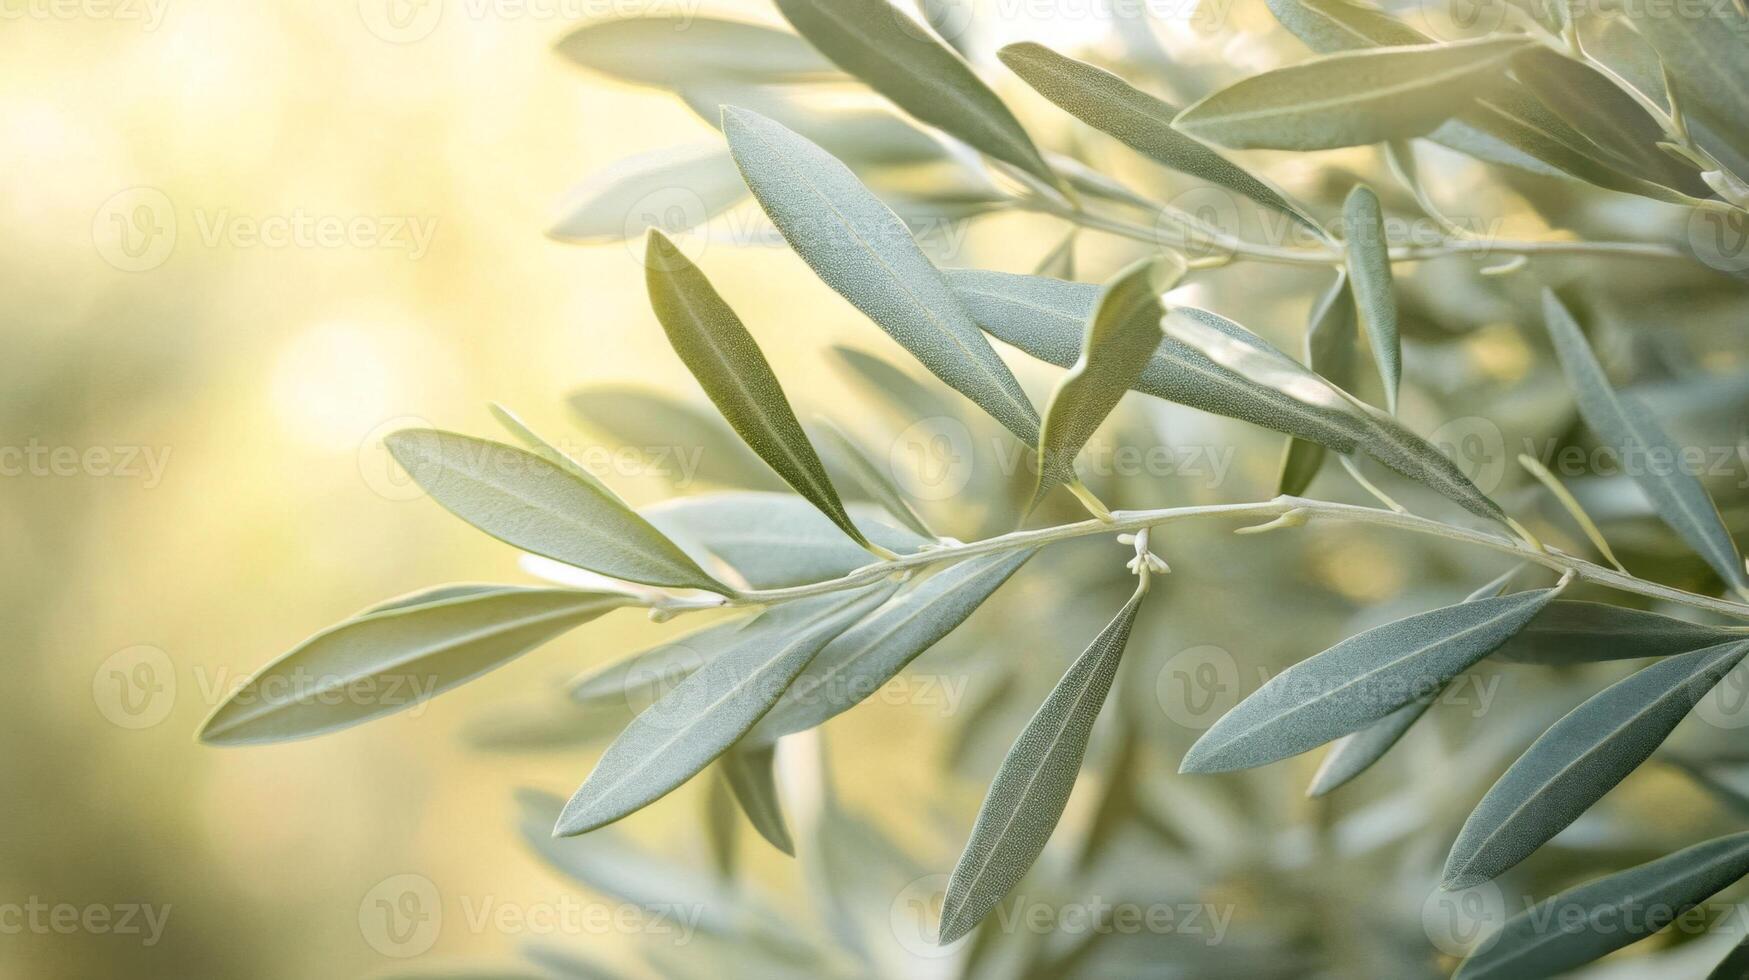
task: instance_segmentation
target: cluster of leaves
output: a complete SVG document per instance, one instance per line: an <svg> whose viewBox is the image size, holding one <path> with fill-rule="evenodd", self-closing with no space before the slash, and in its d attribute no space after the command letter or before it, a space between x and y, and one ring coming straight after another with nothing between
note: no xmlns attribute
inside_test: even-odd
<svg viewBox="0 0 1749 980"><path fill-rule="evenodd" d="M1143 604L1166 570L1148 534L1199 509L1112 512L1078 474L1076 460L1130 390L1286 435L1277 500L1230 510L1284 528L1321 516L1387 523L1508 551L1522 562L1462 601L1374 626L1290 667L1223 716L1182 758L1187 774L1251 769L1331 745L1309 792L1329 795L1383 758L1446 687L1487 658L1559 668L1602 661L1654 661L1575 707L1533 742L1481 798L1449 849L1443 884L1457 890L1495 879L1536 852L1652 756L1690 710L1749 654L1746 630L1566 597L1574 582L1595 582L1715 615L1749 618L1749 606L1653 583L1546 546L1397 412L1405 371L1396 262L1420 258L1387 240L1381 196L1363 183L1347 188L1336 236L1301 203L1210 147L1308 151L1383 144L1414 199L1431 208L1409 140L1426 139L1487 163L1740 219L1749 151L1749 24L1727 3L1694 18L1576 14L1562 3L1524 5L1500 34L1438 44L1397 17L1343 0L1269 0L1276 19L1321 56L1236 82L1181 110L1108 72L1033 43L1003 48L1000 61L1054 106L1169 169L1223 189L1307 230L1318 244L1298 250L1233 240L1068 157L1042 152L1006 105L950 46L883 0L776 0L795 33L727 21L620 20L580 28L560 45L567 58L622 79L671 89L721 131L726 144L634 158L581 189L555 234L583 241L626 236L625 204L663 187L688 186L704 206L648 231L645 264L650 303L675 352L750 454L718 460L790 491L693 496L638 510L502 408L497 417L525 448L432 429L396 433L388 447L432 498L471 525L531 555L562 564L575 587L448 585L387 602L327 630L265 668L209 719L201 737L217 744L265 742L335 731L406 705L328 695L401 677L432 693L451 688L616 608L645 607L658 619L722 608L751 610L575 682L569 695L585 709L644 684L654 701L623 726L569 802L529 800L561 837L599 831L713 768L758 834L787 854L796 844L772 776L776 745L853 707L955 631L1047 544L1122 531L1137 587L1057 680L1007 750L944 892L939 941L969 935L1033 868L1063 817ZM830 422L805 429L750 330L674 237L735 204L746 192L809 268L924 367L1035 454L1025 514L1066 489L1094 518L961 541L937 533L880 462ZM1096 231L1135 230L1116 215L1141 209L1175 230L1103 284L1074 283L1071 240L1046 260L1051 276L940 268L912 237L902 213L968 214L1003 208L1029 208ZM1308 321L1303 362L1226 316L1175 301L1178 282L1230 261L1328 266L1335 278ZM1749 838L1732 834L1559 893L1549 902L1595 919L1626 907L1695 905L1749 873ZM1538 313L1585 424L1597 440L1626 454L1681 453L1650 409L1613 385L1566 301L1544 288ZM1461 966L1462 977L1545 975L1595 959L1662 926L1549 933L1527 912ZM1749 572L1705 486L1679 467L1634 474L1658 517L1732 590L1749 599ZM1409 515L1360 474L1369 460L1452 504L1486 531ZM583 413L634 415L673 443L719 423L660 406L583 397ZM1331 453L1387 507L1365 509L1302 497ZM1041 413L990 339L1065 370ZM805 93L855 79L881 98L822 113ZM1556 480L1548 487L1612 564L1603 533ZM1564 573L1549 587L1508 591L1532 567ZM877 509L845 502L845 481ZM1357 368L1369 349L1377 381Z"/></svg>

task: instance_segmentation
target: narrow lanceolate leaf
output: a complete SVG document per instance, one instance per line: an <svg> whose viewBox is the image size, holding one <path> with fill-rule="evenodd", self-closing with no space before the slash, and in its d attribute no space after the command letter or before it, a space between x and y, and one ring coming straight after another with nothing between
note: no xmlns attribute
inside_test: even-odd
<svg viewBox="0 0 1749 980"><path fill-rule="evenodd" d="M1570 889L1510 919L1481 950L1463 961L1454 980L1510 980L1557 975L1631 944L1667 926L1680 913L1700 903L1749 873L1749 831L1711 840L1630 869Z"/></svg>
<svg viewBox="0 0 1749 980"><path fill-rule="evenodd" d="M902 221L868 191L844 165L801 136L766 118L744 110L724 108L724 127L735 159L759 203L795 251L826 282L908 350L936 376L971 399L1028 445L1037 444L1038 415L1019 385L930 260L920 250Z"/></svg>
<svg viewBox="0 0 1749 980"><path fill-rule="evenodd" d="M1341 452L1353 452L1363 427L1348 406L1333 408L1309 405L1282 392L1263 388L1184 343L1166 336L1132 387L1137 391L1206 411L1308 439ZM1080 358L1084 330L1098 300L1099 286L990 271L951 269L943 273L980 324L990 334L1040 360L1067 368ZM1174 308L1174 317L1185 308Z"/></svg>
<svg viewBox="0 0 1749 980"><path fill-rule="evenodd" d="M1717 963L1707 976L1706 980L1740 980L1749 975L1749 937L1745 937L1723 958Z"/></svg>
<svg viewBox="0 0 1749 980"><path fill-rule="evenodd" d="M737 745L724 754L719 763L739 807L763 838L784 853L793 857L795 853L794 844L783 813L775 781L775 745Z"/></svg>
<svg viewBox="0 0 1749 980"><path fill-rule="evenodd" d="M970 932L1008 893L1034 863L1062 815L1078 774L1091 730L1114 678L1144 593L1137 592L1070 667L1019 736L997 772L966 847L949 880L941 914L938 941L947 944Z"/></svg>
<svg viewBox="0 0 1749 980"><path fill-rule="evenodd" d="M411 429L392 433L385 441L392 455L433 499L470 524L517 548L616 578L652 585L723 591L722 587L657 530L613 496L540 456L506 445L439 430Z"/></svg>
<svg viewBox="0 0 1749 980"><path fill-rule="evenodd" d="M1553 292L1545 290L1543 306L1548 329L1583 418L1600 440L1619 454L1632 474L1661 517L1731 585L1741 592L1749 592L1749 577L1737 547L1710 497L1695 476L1679 464L1684 451L1664 432L1649 409L1634 398L1615 391L1571 314Z"/></svg>
<svg viewBox="0 0 1749 980"><path fill-rule="evenodd" d="M1130 266L1105 286L1085 329L1080 355L1056 388L1047 411L1038 446L1040 458L1039 480L1033 497L1035 506L1054 486L1075 481L1074 459L1120 400L1136 382L1162 340L1160 320L1166 313L1160 296L1184 275L1185 263L1173 252L1164 259L1144 259Z"/></svg>
<svg viewBox="0 0 1749 980"><path fill-rule="evenodd" d="M1180 770L1186 772L1218 772L1257 767L1302 753L1382 719L1416 697L1428 695L1493 651L1526 624L1560 592L1559 587L1465 602L1402 619L1353 636L1277 675L1216 722L1187 752Z"/></svg>
<svg viewBox="0 0 1749 980"><path fill-rule="evenodd" d="M1057 53L1041 45L1027 42L1005 46L998 54L1004 63L1037 91L1066 112L1167 167L1233 191L1261 205L1285 215L1323 237L1324 229L1281 193L1197 141L1171 128L1179 109L1136 88L1114 74Z"/></svg>
<svg viewBox="0 0 1749 980"><path fill-rule="evenodd" d="M1386 410L1395 415L1402 368L1397 306L1394 292L1392 268L1381 207L1376 194L1364 185L1355 185L1344 205L1346 235L1345 260L1354 296L1384 386Z"/></svg>
<svg viewBox="0 0 1749 980"><path fill-rule="evenodd" d="M894 483L886 471L840 428L828 418L820 417L817 421L820 434L824 437L829 457L850 474L865 496L879 505L908 529L927 539L934 539L936 535L916 512L905 493Z"/></svg>
<svg viewBox="0 0 1749 980"><path fill-rule="evenodd" d="M547 234L566 242L587 243L618 241L634 237L657 225L670 233L679 233L703 223L740 201L747 193L727 149L719 142L672 147L643 153L614 162L571 190ZM688 207L671 207L678 200L686 200ZM681 188L688 197L677 197L675 190Z"/></svg>
<svg viewBox="0 0 1749 980"><path fill-rule="evenodd" d="M722 652L638 716L608 748L592 773L567 803L554 831L561 836L580 834L620 819L671 792L728 750L771 708L786 687L827 643L889 597L893 587L884 585L849 596L834 594L799 601L773 609L743 631L736 646Z"/></svg>
<svg viewBox="0 0 1749 980"><path fill-rule="evenodd" d="M870 697L920 654L935 645L965 621L1035 553L1031 550L971 558L926 578L832 641L796 680L749 736L749 741L768 741L817 726Z"/></svg>
<svg viewBox="0 0 1749 980"><path fill-rule="evenodd" d="M1012 113L959 56L925 29L916 26L886 0L777 0L778 9L798 32L837 65L869 85L916 118L945 131L985 153L1029 173L1050 185L1058 181Z"/></svg>
<svg viewBox="0 0 1749 980"><path fill-rule="evenodd" d="M1178 116L1174 125L1191 135L1234 148L1313 150L1366 144L1427 134L1471 104L1485 80L1499 73L1506 59L1534 42L1519 38L1489 38L1445 44L1370 49L1333 55L1245 79L1194 104Z"/></svg>
<svg viewBox="0 0 1749 980"><path fill-rule="evenodd" d="M699 83L727 81L782 83L842 80L844 76L818 52L795 35L754 24L677 14L606 20L588 24L569 33L556 44L557 53L573 63L627 82L676 89Z"/></svg>
<svg viewBox="0 0 1749 980"><path fill-rule="evenodd" d="M737 634L750 621L745 617L712 624L613 663L587 672L569 683L565 689L571 700L580 706L596 708L643 708L654 701L721 651L733 645Z"/></svg>
<svg viewBox="0 0 1749 980"><path fill-rule="evenodd" d="M564 452L542 437L526 424L521 418L499 403L489 403L489 410L496 420L530 450L541 456L577 478L595 487L599 492L616 500L621 500L615 492L585 467L577 463Z"/></svg>
<svg viewBox="0 0 1749 980"><path fill-rule="evenodd" d="M1749 116L1749 23L1740 6L1731 2L1707 3L1679 12L1653 9L1627 2L1613 3L1656 50L1673 81L1678 101L1686 111L1728 140L1739 153L1749 154L1749 135L1743 132L1742 120Z"/></svg>
<svg viewBox="0 0 1749 980"><path fill-rule="evenodd" d="M1749 640L1739 640L1660 661L1609 687L1574 709L1539 737L1488 792L1466 822L1448 858L1443 879L1445 888L1461 889L1492 879L1521 861L1571 823L1648 758L1702 697L1749 652Z"/></svg>
<svg viewBox="0 0 1749 980"><path fill-rule="evenodd" d="M349 620L316 635L254 675L207 719L198 737L211 744L252 744L312 736L348 727L419 703L505 663L571 629L633 601L624 596L555 589L502 586L488 590L384 609Z"/></svg>
<svg viewBox="0 0 1749 980"><path fill-rule="evenodd" d="M604 448L620 451L632 448L651 461L657 476L665 477L671 484L693 490L696 482L756 490L778 489L783 485L715 413L703 410L688 401L633 386L607 384L580 389L569 396L568 404L586 427L611 441ZM651 467L639 466L640 474Z"/></svg>
<svg viewBox="0 0 1749 980"><path fill-rule="evenodd" d="M1312 311L1307 332L1306 351L1307 363L1314 372L1324 377L1337 387L1347 389L1353 386L1358 329L1357 312L1346 273L1342 272ZM1296 496L1303 494L1321 467L1326 451L1322 443L1294 438L1289 441L1278 482L1278 493Z"/></svg>
<svg viewBox="0 0 1749 980"><path fill-rule="evenodd" d="M676 539L701 548L732 566L754 588L763 589L796 586L838 577L873 561L869 553L852 543L814 508L793 494L742 492L675 498L644 509L643 513L653 525ZM860 526L874 543L897 553L911 553L930 541L907 529L887 526L869 508L851 505Z"/></svg>
<svg viewBox="0 0 1749 980"><path fill-rule="evenodd" d="M1577 600L1562 600L1551 604L1497 652L1497 658L1514 662L1558 666L1607 661L1671 656L1690 652L1745 636L1743 630L1703 625L1632 608Z"/></svg>
<svg viewBox="0 0 1749 980"><path fill-rule="evenodd" d="M649 232L645 275L653 309L674 349L724 417L749 446L800 495L809 501L852 539L865 547L870 544L849 516L756 341L702 272L659 231Z"/></svg>

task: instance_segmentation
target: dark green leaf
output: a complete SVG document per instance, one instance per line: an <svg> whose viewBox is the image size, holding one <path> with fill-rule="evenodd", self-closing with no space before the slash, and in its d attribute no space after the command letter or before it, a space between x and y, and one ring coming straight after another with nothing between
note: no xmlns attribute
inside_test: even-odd
<svg viewBox="0 0 1749 980"><path fill-rule="evenodd" d="M392 433L385 441L392 455L433 499L467 522L501 540L523 550L615 578L652 585L722 591L724 587L699 568L685 553L618 499L551 462L514 447L439 430L411 429Z"/></svg>
<svg viewBox="0 0 1749 980"><path fill-rule="evenodd" d="M1740 640L1659 661L1593 696L1547 730L1508 770L1488 792L1466 822L1449 855L1444 874L1444 888L1464 889L1494 878L1524 859L1574 820L1648 758L1700 699L1749 652L1749 640Z"/></svg>
<svg viewBox="0 0 1749 980"><path fill-rule="evenodd" d="M1039 855L1060 818L1076 781L1092 727L1114 678L1144 593L1138 591L1073 663L1020 734L995 777L965 849L951 875L941 912L939 941L945 945L970 932L1022 878Z"/></svg>
<svg viewBox="0 0 1749 980"><path fill-rule="evenodd" d="M1562 600L1551 604L1494 655L1498 658L1515 662L1560 666L1593 662L1670 656L1709 647L1743 635L1742 631L1697 624L1632 608L1574 600Z"/></svg>
<svg viewBox="0 0 1749 980"><path fill-rule="evenodd" d="M913 354L934 374L979 405L1028 445L1037 445L1038 415L1013 376L900 220L867 190L844 165L802 137L759 115L728 107L723 120L733 154L756 198L793 248L819 276Z"/></svg>
<svg viewBox="0 0 1749 980"><path fill-rule="evenodd" d="M233 693L205 722L198 737L210 744L251 744L306 737L338 730L412 706L489 671L575 627L632 602L626 596L555 589L505 586L368 613L319 633L257 673Z"/></svg>

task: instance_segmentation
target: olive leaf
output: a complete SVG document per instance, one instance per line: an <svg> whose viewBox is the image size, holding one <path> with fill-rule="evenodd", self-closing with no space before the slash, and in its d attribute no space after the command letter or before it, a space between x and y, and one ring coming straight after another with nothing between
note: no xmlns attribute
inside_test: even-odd
<svg viewBox="0 0 1749 980"><path fill-rule="evenodd" d="M940 915L939 942L947 944L970 932L1008 893L1033 864L1060 819L1078 774L1091 730L1114 679L1144 594L1139 589L1069 668L1022 731L995 776L967 844L950 877Z"/></svg>
<svg viewBox="0 0 1749 980"><path fill-rule="evenodd" d="M1712 130L1728 138L1736 151L1749 156L1749 136L1743 133L1742 121L1749 113L1749 18L1732 2L1699 4L1682 12L1648 9L1636 3L1614 2L1609 5L1619 10L1656 50L1674 86L1678 102Z"/></svg>
<svg viewBox="0 0 1749 980"><path fill-rule="evenodd" d="M1648 758L1705 694L1749 653L1749 641L1741 639L1656 662L1592 697L1548 729L1488 791L1464 825L1447 859L1443 887L1459 890L1492 879L1524 859L1568 825Z"/></svg>
<svg viewBox="0 0 1749 980"><path fill-rule="evenodd" d="M1562 590L1558 587L1468 601L1408 617L1360 633L1279 673L1218 720L1188 751L1180 767L1183 772L1220 772L1257 767L1302 753L1386 717L1414 698L1430 693L1492 652L1523 627Z"/></svg>
<svg viewBox="0 0 1749 980"><path fill-rule="evenodd" d="M1368 144L1429 133L1475 100L1479 88L1513 55L1533 42L1520 38L1487 38L1441 44L1371 49L1331 55L1248 78L1211 95L1182 111L1174 125L1191 135L1237 149L1252 148L1311 150Z"/></svg>
<svg viewBox="0 0 1749 980"><path fill-rule="evenodd" d="M1353 387L1358 329L1358 315L1346 272L1339 272L1334 283L1313 308L1307 332L1306 347L1307 365L1340 389ZM1278 482L1278 493L1294 496L1303 494L1320 469L1326 453L1325 446L1319 442L1291 437L1285 450Z"/></svg>
<svg viewBox="0 0 1749 980"><path fill-rule="evenodd" d="M211 714L198 733L204 743L224 745L257 744L312 736L338 730L415 705L501 665L575 627L634 601L624 595L498 585L486 590L384 608L344 622L314 636L253 675Z"/></svg>
<svg viewBox="0 0 1749 980"><path fill-rule="evenodd" d="M1253 175L1193 139L1171 128L1179 109L1140 90L1115 75L1035 43L1028 42L1008 45L998 52L1002 62L1051 102L1090 126L1109 135L1168 168L1233 191L1314 231L1320 238L1327 237L1323 229L1303 209Z"/></svg>
<svg viewBox="0 0 1749 980"><path fill-rule="evenodd" d="M1658 931L1683 912L1749 874L1749 831L1710 840L1636 867L1592 881L1562 893L1514 917L1462 963L1453 980L1486 980L1553 976L1596 959ZM1580 923L1580 927L1549 928L1550 923Z"/></svg>
<svg viewBox="0 0 1749 980"><path fill-rule="evenodd" d="M935 539L936 535L916 512L907 496L891 479L883 468L866 454L861 447L830 419L818 417L816 422L819 433L824 437L828 454L835 463L849 474L866 497L879 505L906 528L927 539Z"/></svg>
<svg viewBox="0 0 1749 980"><path fill-rule="evenodd" d="M1012 113L956 53L885 0L776 0L777 8L798 32L831 60L919 120L942 129L992 157L1015 166L1047 184L1058 184L1057 178Z"/></svg>
<svg viewBox="0 0 1749 980"><path fill-rule="evenodd" d="M723 591L725 587L705 573L682 550L614 496L542 457L510 446L440 430L408 429L391 434L385 441L392 455L434 500L468 523L515 547L611 577L650 585Z"/></svg>
<svg viewBox="0 0 1749 980"><path fill-rule="evenodd" d="M795 846L783 813L775 781L775 746L770 744L735 745L723 755L718 763L740 808L762 837L786 855L795 856Z"/></svg>
<svg viewBox="0 0 1749 980"><path fill-rule="evenodd" d="M491 402L488 406L490 412L499 423L531 451L541 456L577 478L593 486L600 492L623 504L623 499L589 470L572 459L563 451L539 435L511 410L496 402Z"/></svg>
<svg viewBox="0 0 1749 980"><path fill-rule="evenodd" d="M635 449L644 456L660 461L655 469L675 485L690 485L693 481L754 490L780 489L784 485L746 446L719 416L671 396L630 386L611 384L580 389L569 396L568 404L585 426L618 443L620 449Z"/></svg>
<svg viewBox="0 0 1749 980"><path fill-rule="evenodd" d="M1034 506L1056 485L1075 482L1074 459L1124 395L1134 385L1162 340L1160 321L1166 312L1160 295L1172 287L1185 272L1185 261L1173 252L1162 259L1142 259L1122 271L1101 289L1099 299L1087 324L1079 356L1056 387L1046 413L1038 447L1040 467L1033 499Z"/></svg>
<svg viewBox="0 0 1749 980"><path fill-rule="evenodd" d="M1549 605L1532 622L1497 651L1495 658L1514 662L1558 666L1595 662L1670 656L1694 651L1745 636L1743 630L1702 625L1628 607L1576 600L1560 600Z"/></svg>
<svg viewBox="0 0 1749 980"><path fill-rule="evenodd" d="M746 197L747 191L729 153L719 141L654 150L622 159L595 173L569 192L547 234L558 240L582 244L626 240L658 225L670 233L680 233L712 219ZM684 187L701 206L657 210L649 206L652 201L670 202L673 198L662 193Z"/></svg>
<svg viewBox="0 0 1749 980"><path fill-rule="evenodd" d="M1665 433L1650 410L1633 397L1616 391L1567 308L1551 289L1543 291L1543 313L1554 346L1584 421L1604 444L1615 450L1654 506L1659 516L1711 565L1723 580L1741 593L1749 594L1749 577L1736 544L1699 479L1682 467L1683 451Z"/></svg>
<svg viewBox="0 0 1749 980"><path fill-rule="evenodd" d="M820 725L871 696L916 658L961 625L1036 552L1031 549L976 557L930 575L833 640L794 681L784 695L748 736L748 741L768 741Z"/></svg>
<svg viewBox="0 0 1749 980"><path fill-rule="evenodd" d="M1029 446L1037 443L1038 415L1018 383L903 224L844 165L812 143L771 120L744 110L725 108L724 126L734 157L755 197L792 247L819 276L913 354L931 372L983 408Z"/></svg>
<svg viewBox="0 0 1749 980"><path fill-rule="evenodd" d="M869 553L851 542L811 504L789 493L731 492L676 498L645 508L641 513L653 525L679 542L697 546L731 566L752 588L765 589L797 586L842 576L875 560ZM869 507L850 505L858 523L873 542L895 553L912 553L930 541L909 530L885 525Z"/></svg>
<svg viewBox="0 0 1749 980"><path fill-rule="evenodd" d="M1352 189L1344 204L1345 259L1352 290L1384 387L1386 409L1395 415L1402 370L1402 359L1391 261L1380 203L1375 193L1362 183Z"/></svg>
<svg viewBox="0 0 1749 980"><path fill-rule="evenodd" d="M793 34L754 24L693 15L689 13L603 20L585 25L566 34L556 45L557 53L576 65L631 83L674 89L703 82L730 80L772 83L839 81L844 76L807 42Z"/></svg>
<svg viewBox="0 0 1749 980"><path fill-rule="evenodd" d="M895 586L883 584L849 594L832 594L794 601L764 614L740 633L734 646L718 654L637 717L608 748L592 772L567 803L554 829L562 837L584 833L622 818L671 792L728 750L771 708L785 688L827 643L888 598Z"/></svg>
<svg viewBox="0 0 1749 980"><path fill-rule="evenodd" d="M749 446L791 486L860 546L873 547L847 513L820 460L790 406L781 385L749 331L696 265L658 230L649 231L645 276L652 306L673 348L728 422Z"/></svg>
<svg viewBox="0 0 1749 980"><path fill-rule="evenodd" d="M649 649L584 673L565 686L569 698L581 707L608 708L641 707L655 700L722 650L734 644L738 632L751 621L745 616L703 627Z"/></svg>

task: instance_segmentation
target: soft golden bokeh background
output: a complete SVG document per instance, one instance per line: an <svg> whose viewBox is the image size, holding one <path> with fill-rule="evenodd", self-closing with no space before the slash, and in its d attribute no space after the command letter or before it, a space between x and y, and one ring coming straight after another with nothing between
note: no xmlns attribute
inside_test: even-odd
<svg viewBox="0 0 1749 980"><path fill-rule="evenodd" d="M0 36L0 74L5 344L0 357L0 413L6 446L141 448L165 462L161 475L33 474L0 480L1 628L9 644L0 715L9 745L0 755L0 902L169 905L168 930L155 946L112 935L0 934L0 976L349 977L399 969L368 943L359 919L369 891L391 875L420 873L442 890L447 926L418 965L506 963L527 935L466 928L461 900L535 906L576 891L529 856L513 833L515 786L567 793L586 773L576 757L485 755L463 749L456 733L489 706L649 641L656 629L625 612L593 625L425 708L313 741L238 751L197 747L192 735L223 691L312 632L382 598L443 581L524 580L513 553L410 494L376 442L386 430L415 423L495 435L484 404L500 399L543 431L578 439L563 396L585 382L635 381L690 395L694 390L647 310L638 245L565 246L541 235L566 187L626 154L713 135L675 99L586 76L553 57L550 44L581 17L637 12L605 3L546 11L445 1L434 28L406 44L383 38L377 0L251 4L165 0L138 19L104 8L12 7ZM841 339L894 358L896 350L784 250L711 248L705 262L805 407L839 406L841 386L822 353ZM983 788L976 780L944 790L929 770L901 765L930 734L896 709L846 717L837 742L867 748L842 790L864 806L949 795L960 834ZM1346 603L1367 604L1474 566L1401 561L1397 541L1332 535L1300 573ZM410 222L433 233L421 255L401 244L263 244L247 238L247 222L296 217L355 221L373 235ZM979 225L957 263L1026 271L1062 234L1044 219L1004 215ZM1449 354L1485 386L1520 382L1532 355L1498 316ZM1211 29L1199 57L1228 74L1277 60L1254 36L1268 18L1256 4ZM690 789L639 818L635 832L685 856L702 853ZM1453 176L1452 197L1529 235L1541 227L1510 191L1478 182L1474 168ZM1278 440L1245 429L1237 476L1214 495L1247 500L1270 492ZM1249 544L1225 567L1204 567L1203 604L1243 591L1244 569L1272 567L1269 547ZM1319 278L1268 270L1270 294L1297 294L1297 307L1258 329L1292 332ZM1268 159L1279 182L1327 198L1310 163ZM1099 279L1129 253L1088 240L1082 278ZM1010 22L1003 30L1071 45L1094 34L1078 24L1036 34ZM1207 277L1241 295L1258 292L1246 268ZM654 480L621 484L640 503L660 495ZM619 939L588 940L605 959L625 958ZM760 866L780 891L798 871ZM1372 161L1359 152L1320 157L1339 166ZM127 243L170 249L139 259L120 247ZM1055 137L1067 124L1050 115L1034 130ZM741 15L770 22L768 7L746 3ZM1308 652L1273 640L1265 657ZM1053 671L1073 649L1047 651ZM1029 384L1051 374L1025 363Z"/></svg>

